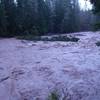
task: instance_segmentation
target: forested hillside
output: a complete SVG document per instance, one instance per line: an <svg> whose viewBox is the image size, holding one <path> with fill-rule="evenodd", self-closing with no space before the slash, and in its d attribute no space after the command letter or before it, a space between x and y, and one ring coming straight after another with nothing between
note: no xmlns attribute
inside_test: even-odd
<svg viewBox="0 0 100 100"><path fill-rule="evenodd" d="M97 20L96 27L98 29L100 29L100 0L90 0L93 5L94 5L93 10L94 14L98 15L97 16Z"/></svg>
<svg viewBox="0 0 100 100"><path fill-rule="evenodd" d="M82 31L86 31L93 30L93 26L96 20L96 18L92 13L92 11L88 10L81 10L80 7L78 0L40 0L0 0L0 36L7 36L24 35L30 35L28 34L35 35L42 35L50 33L65 33Z"/></svg>

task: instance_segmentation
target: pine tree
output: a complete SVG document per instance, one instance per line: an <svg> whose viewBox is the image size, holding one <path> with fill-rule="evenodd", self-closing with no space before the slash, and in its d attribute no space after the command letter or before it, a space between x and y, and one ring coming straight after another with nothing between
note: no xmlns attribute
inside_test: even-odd
<svg viewBox="0 0 100 100"><path fill-rule="evenodd" d="M0 3L0 36L6 36L8 32L7 31L7 24L8 24L6 19L6 15L4 3L2 0Z"/></svg>
<svg viewBox="0 0 100 100"><path fill-rule="evenodd" d="M97 16L97 23L95 24L95 28L98 29L100 29L100 0L90 0L93 5L93 11Z"/></svg>

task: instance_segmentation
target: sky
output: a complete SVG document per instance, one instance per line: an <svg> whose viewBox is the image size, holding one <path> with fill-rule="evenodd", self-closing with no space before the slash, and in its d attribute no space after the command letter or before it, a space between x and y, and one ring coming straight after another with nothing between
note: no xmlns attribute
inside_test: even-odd
<svg viewBox="0 0 100 100"><path fill-rule="evenodd" d="M87 0L79 0L80 8L83 10L91 10L92 8L92 4L88 1L90 0L85 1ZM15 0L14 0L15 2L17 1ZM44 1L45 1L46 0L44 0Z"/></svg>
<svg viewBox="0 0 100 100"><path fill-rule="evenodd" d="M82 10L91 10L92 8L92 4L87 0L88 1L84 0L79 0L79 3Z"/></svg>

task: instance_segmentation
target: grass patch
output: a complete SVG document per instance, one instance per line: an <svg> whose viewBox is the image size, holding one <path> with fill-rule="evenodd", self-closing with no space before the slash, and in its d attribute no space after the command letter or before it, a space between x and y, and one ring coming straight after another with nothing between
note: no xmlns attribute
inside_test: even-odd
<svg viewBox="0 0 100 100"><path fill-rule="evenodd" d="M80 39L75 37L69 36L71 37L65 36L60 36L62 35L58 36L46 37L36 36L29 35L25 36L20 36L16 38L21 39L22 39L36 41L60 41L73 42L78 42L79 40Z"/></svg>
<svg viewBox="0 0 100 100"><path fill-rule="evenodd" d="M48 98L48 100L59 100L59 94L58 96L57 92L52 92Z"/></svg>
<svg viewBox="0 0 100 100"><path fill-rule="evenodd" d="M99 41L95 44L98 46L100 46L100 41Z"/></svg>

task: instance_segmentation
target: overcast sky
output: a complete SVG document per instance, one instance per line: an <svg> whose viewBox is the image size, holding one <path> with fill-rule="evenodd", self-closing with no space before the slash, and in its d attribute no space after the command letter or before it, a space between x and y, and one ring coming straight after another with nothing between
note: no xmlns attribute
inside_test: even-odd
<svg viewBox="0 0 100 100"><path fill-rule="evenodd" d="M79 2L81 9L85 10L89 10L87 9L91 10L92 9L92 5L89 1L83 0L79 0Z"/></svg>
<svg viewBox="0 0 100 100"><path fill-rule="evenodd" d="M79 0L79 3L82 10L89 10L87 9L91 10L92 8L92 4L88 1L90 0L85 1L87 0ZM15 2L17 1L15 0L14 0ZM46 0L44 0L44 1L45 1Z"/></svg>

